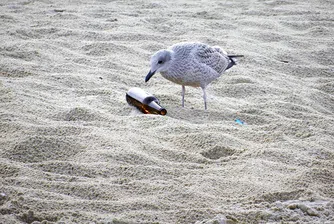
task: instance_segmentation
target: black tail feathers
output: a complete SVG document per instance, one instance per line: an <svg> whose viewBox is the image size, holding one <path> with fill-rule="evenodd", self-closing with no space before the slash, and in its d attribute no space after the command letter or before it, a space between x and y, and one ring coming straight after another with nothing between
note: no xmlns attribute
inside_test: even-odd
<svg viewBox="0 0 334 224"><path fill-rule="evenodd" d="M228 65L226 69L224 70L227 70L233 66L236 65L237 61L237 58L240 57L245 57L242 55L228 55L228 57L230 60Z"/></svg>

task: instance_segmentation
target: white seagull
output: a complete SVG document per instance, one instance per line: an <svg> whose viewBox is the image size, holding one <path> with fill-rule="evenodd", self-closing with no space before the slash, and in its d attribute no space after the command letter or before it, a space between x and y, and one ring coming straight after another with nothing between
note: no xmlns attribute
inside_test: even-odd
<svg viewBox="0 0 334 224"><path fill-rule="evenodd" d="M172 82L182 85L182 107L184 107L185 86L201 87L203 91L203 96L205 109L207 109L207 105L206 88L211 82L219 77L228 69L235 65L237 57L243 57L243 55L228 55L224 50L217 46L212 47L206 44L200 43L178 43L167 49L160 50L152 56L150 62L151 68L145 79L145 83L156 73L160 72L163 77Z"/></svg>

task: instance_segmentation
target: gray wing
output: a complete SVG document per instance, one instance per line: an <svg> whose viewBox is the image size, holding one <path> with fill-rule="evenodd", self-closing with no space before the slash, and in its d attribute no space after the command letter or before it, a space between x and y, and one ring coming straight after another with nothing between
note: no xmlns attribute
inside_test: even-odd
<svg viewBox="0 0 334 224"><path fill-rule="evenodd" d="M170 80L179 84L193 86L197 87L199 86L204 87L208 84L213 80L219 77L227 67L229 60L226 54L218 47L211 47L205 44L197 43L180 43L172 46L171 48L175 53L173 61L174 62L168 72L164 74L164 77Z"/></svg>
<svg viewBox="0 0 334 224"><path fill-rule="evenodd" d="M217 47L211 47L205 44L202 44L198 45L194 52L195 58L199 63L203 64L203 66L207 66L211 68L215 71L220 75L221 74L225 71L228 66L229 62L229 59L227 55L223 52L221 48Z"/></svg>

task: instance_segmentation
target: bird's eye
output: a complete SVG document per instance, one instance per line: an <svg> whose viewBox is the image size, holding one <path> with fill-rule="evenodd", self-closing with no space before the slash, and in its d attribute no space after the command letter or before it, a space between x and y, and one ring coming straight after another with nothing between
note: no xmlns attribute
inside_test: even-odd
<svg viewBox="0 0 334 224"><path fill-rule="evenodd" d="M164 61L160 60L159 59L158 64L162 64L163 62Z"/></svg>

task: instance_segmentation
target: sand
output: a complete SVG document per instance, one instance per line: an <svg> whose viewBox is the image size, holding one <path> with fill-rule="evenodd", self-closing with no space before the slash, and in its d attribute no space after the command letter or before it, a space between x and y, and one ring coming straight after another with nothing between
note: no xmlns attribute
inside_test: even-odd
<svg viewBox="0 0 334 224"><path fill-rule="evenodd" d="M234 1L148 1L144 0L124 1L110 1L2 0L0 4L0 208L0 223L238 223L334 223L334 41L333 1L238 0ZM197 41L220 46L229 53L246 55L238 64L208 87L208 110L204 111L201 88L187 88L184 108L181 107L181 86L171 83L158 74L145 84L144 79L149 70L149 59L154 52L182 41ZM125 94L131 87L140 87L157 96L168 112L167 116L143 115L126 103ZM242 120L245 124L236 123L236 119Z"/></svg>

